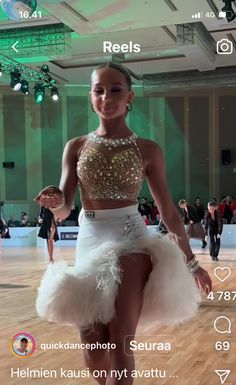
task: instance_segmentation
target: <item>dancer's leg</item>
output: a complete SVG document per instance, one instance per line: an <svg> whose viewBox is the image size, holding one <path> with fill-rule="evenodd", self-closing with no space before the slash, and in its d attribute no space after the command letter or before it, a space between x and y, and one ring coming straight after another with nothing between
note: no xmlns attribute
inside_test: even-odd
<svg viewBox="0 0 236 385"><path fill-rule="evenodd" d="M109 324L110 338L110 342L116 344L116 349L110 351L111 362L110 369L115 371L111 373L124 373L121 378L109 375L106 385L133 385L133 378L131 377L131 373L135 366L133 352L130 348L130 341L134 339L135 333L141 310L143 295L143 290L152 269L152 264L150 256L143 254L134 253L127 256L120 257L120 266L122 273L122 282L118 290L118 294L116 302L116 316Z"/></svg>
<svg viewBox="0 0 236 385"><path fill-rule="evenodd" d="M50 262L53 262L54 261L53 256L54 247L54 243L53 239L49 239L48 242L49 248L48 246L49 256Z"/></svg>
<svg viewBox="0 0 236 385"><path fill-rule="evenodd" d="M218 256L220 248L221 242L220 238L216 238L215 247L215 255L217 259L218 257Z"/></svg>
<svg viewBox="0 0 236 385"><path fill-rule="evenodd" d="M209 247L210 251L210 255L212 258L213 260L215 257L215 252L214 247L215 249L214 245L215 243L214 238L214 234L212 233L209 234L210 238L210 243Z"/></svg>
<svg viewBox="0 0 236 385"><path fill-rule="evenodd" d="M55 231L56 231L54 223L51 224L50 235L48 241L47 240L48 246L49 260L50 262L54 262L53 256L54 246L54 239Z"/></svg>
<svg viewBox="0 0 236 385"><path fill-rule="evenodd" d="M110 361L110 355L108 349L96 349L92 350L83 350L84 357L86 364L89 368L92 375L94 370L98 370L100 371L105 370L107 374L109 373ZM98 342L102 344L107 344L109 341L109 330L107 325L97 324L92 327L87 329L83 329L80 331L81 339L83 343L93 344ZM96 380L99 384L104 385L106 384L106 377L101 376L100 378L96 378Z"/></svg>

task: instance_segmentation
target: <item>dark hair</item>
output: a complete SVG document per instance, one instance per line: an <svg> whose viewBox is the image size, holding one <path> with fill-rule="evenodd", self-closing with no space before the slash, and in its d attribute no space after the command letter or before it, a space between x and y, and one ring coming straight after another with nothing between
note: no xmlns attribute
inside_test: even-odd
<svg viewBox="0 0 236 385"><path fill-rule="evenodd" d="M180 199L182 200L179 200L179 205L181 205L186 203L188 202L184 199Z"/></svg>
<svg viewBox="0 0 236 385"><path fill-rule="evenodd" d="M23 337L24 338L21 338L20 342L28 342L27 338Z"/></svg>
<svg viewBox="0 0 236 385"><path fill-rule="evenodd" d="M118 71L124 75L129 89L130 90L132 86L132 82L131 77L127 68L120 64L112 62L108 62L106 63L96 67L93 72L100 69L107 68L112 68Z"/></svg>
<svg viewBox="0 0 236 385"><path fill-rule="evenodd" d="M215 207L217 207L216 203L212 200L208 202L208 206Z"/></svg>

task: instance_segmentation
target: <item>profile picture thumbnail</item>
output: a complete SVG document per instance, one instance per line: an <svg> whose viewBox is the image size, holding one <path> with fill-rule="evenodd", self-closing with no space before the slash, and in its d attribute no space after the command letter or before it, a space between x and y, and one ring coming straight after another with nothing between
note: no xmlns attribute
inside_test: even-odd
<svg viewBox="0 0 236 385"><path fill-rule="evenodd" d="M36 344L34 339L33 336L27 333L23 332L21 332L12 337L10 345L13 354L19 357L26 357L30 356L34 352Z"/></svg>

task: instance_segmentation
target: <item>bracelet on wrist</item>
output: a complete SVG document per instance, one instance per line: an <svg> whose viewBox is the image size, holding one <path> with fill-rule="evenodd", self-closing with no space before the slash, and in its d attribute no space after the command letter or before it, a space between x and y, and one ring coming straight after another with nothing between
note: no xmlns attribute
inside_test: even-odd
<svg viewBox="0 0 236 385"><path fill-rule="evenodd" d="M196 255L194 254L192 254L192 258L190 260L186 262L188 267L190 265L194 262L193 261L197 260L196 259Z"/></svg>
<svg viewBox="0 0 236 385"><path fill-rule="evenodd" d="M187 266L189 270L192 274L197 271L200 266L198 260L197 260L195 255L193 255L191 260L187 262Z"/></svg>
<svg viewBox="0 0 236 385"><path fill-rule="evenodd" d="M196 272L200 266L198 261L196 261L196 263L190 268L189 269L192 274Z"/></svg>

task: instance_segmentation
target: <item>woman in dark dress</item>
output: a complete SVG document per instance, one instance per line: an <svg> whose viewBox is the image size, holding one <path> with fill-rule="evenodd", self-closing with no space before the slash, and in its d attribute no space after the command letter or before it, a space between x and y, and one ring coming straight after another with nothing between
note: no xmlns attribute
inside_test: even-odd
<svg viewBox="0 0 236 385"><path fill-rule="evenodd" d="M7 239L11 238L10 236L8 227L2 215L1 206L0 207L0 253L1 255L2 241L3 243L2 239Z"/></svg>
<svg viewBox="0 0 236 385"><path fill-rule="evenodd" d="M217 207L213 200L208 203L208 211L205 216L204 222L205 232L206 236L209 236L210 240L210 255L212 259L218 261L218 256L220 248L220 240L222 232L223 226L221 217L217 209Z"/></svg>
<svg viewBox="0 0 236 385"><path fill-rule="evenodd" d="M196 197L194 203L194 207L196 208L200 222L204 219L205 215L205 208L203 204L201 202L199 197ZM202 248L205 248L207 244L207 243L204 238L202 241Z"/></svg>
<svg viewBox="0 0 236 385"><path fill-rule="evenodd" d="M49 256L49 260L50 262L54 262L53 255L54 245L54 241L60 240L59 239L59 238L55 221L53 213L48 209L44 207L41 207L40 216L39 214L41 225L38 235L40 237L47 240L47 245Z"/></svg>
<svg viewBox="0 0 236 385"><path fill-rule="evenodd" d="M0 218L0 238L7 238L9 239L10 237L9 230L7 225L5 221L3 220L5 219Z"/></svg>
<svg viewBox="0 0 236 385"><path fill-rule="evenodd" d="M4 206L4 202L1 201L0 204L0 238L5 238L9 239L10 237L8 226L5 220L4 219L2 209L3 204Z"/></svg>

